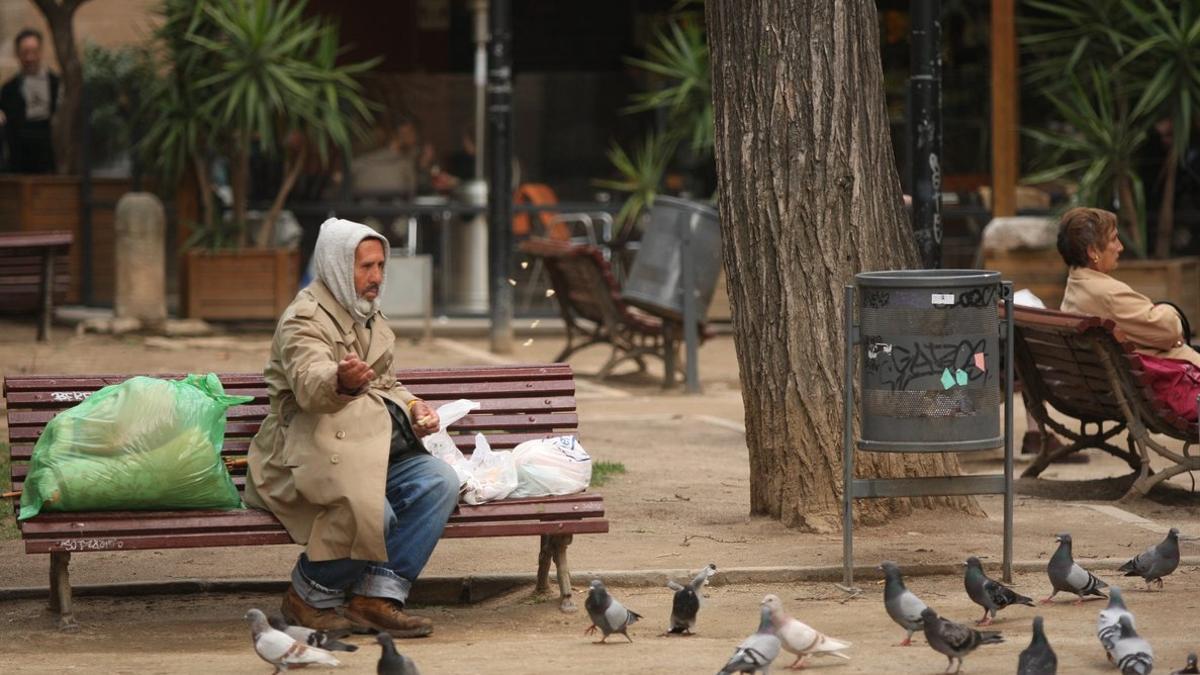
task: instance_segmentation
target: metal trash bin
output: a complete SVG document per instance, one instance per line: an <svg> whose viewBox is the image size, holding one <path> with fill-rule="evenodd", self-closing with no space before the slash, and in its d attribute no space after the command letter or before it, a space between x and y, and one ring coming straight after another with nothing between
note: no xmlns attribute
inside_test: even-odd
<svg viewBox="0 0 1200 675"><path fill-rule="evenodd" d="M1000 273L982 270L898 270L860 273L855 276L860 322L861 403L862 425L858 448L870 451L939 452L993 449L1004 445L1000 429L1000 371L998 301L1002 295Z"/></svg>
<svg viewBox="0 0 1200 675"><path fill-rule="evenodd" d="M681 253L685 237L689 238L692 255L699 321L704 321L720 272L721 264L720 231L717 211L708 204L666 196L657 196L651 209L650 223L640 243L640 247L622 291L623 300L655 314L682 321L684 306Z"/></svg>

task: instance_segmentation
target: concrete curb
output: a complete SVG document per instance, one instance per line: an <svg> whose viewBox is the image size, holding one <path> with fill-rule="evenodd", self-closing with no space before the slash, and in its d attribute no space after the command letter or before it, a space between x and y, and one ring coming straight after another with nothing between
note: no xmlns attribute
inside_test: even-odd
<svg viewBox="0 0 1200 675"><path fill-rule="evenodd" d="M125 597L155 595L182 595L200 593L283 593L290 581L251 579L212 580L188 579L167 581L85 585L73 587L73 594L78 597ZM519 588L535 586L537 576L531 572L459 577L429 577L421 579L413 588L412 600L414 604L472 604ZM709 582L712 586L813 582L841 583L842 566L775 567L748 567L721 569ZM591 578L601 578L610 587L640 588L665 586L668 579L684 580L696 573L690 569L658 569L648 570L579 571L573 573L577 593ZM908 564L902 568L905 578L961 574L962 563ZM0 588L0 601L49 598L48 587ZM1092 571L1116 571L1126 559L1101 559L1077 559L1080 564ZM872 582L882 579L882 574L872 565L858 565L854 571L855 580ZM1013 571L1019 573L1044 572L1046 560L1014 561ZM1181 565L1200 566L1200 556L1181 557ZM990 561L984 565L993 574L999 574L1000 562ZM558 587L552 583L553 594Z"/></svg>

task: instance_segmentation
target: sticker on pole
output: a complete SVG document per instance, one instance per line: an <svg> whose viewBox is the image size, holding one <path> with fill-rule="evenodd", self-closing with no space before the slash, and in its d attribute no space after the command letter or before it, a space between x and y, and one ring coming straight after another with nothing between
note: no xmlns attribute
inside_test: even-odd
<svg viewBox="0 0 1200 675"><path fill-rule="evenodd" d="M935 306L951 306L955 304L955 295L952 293L933 293L931 302Z"/></svg>

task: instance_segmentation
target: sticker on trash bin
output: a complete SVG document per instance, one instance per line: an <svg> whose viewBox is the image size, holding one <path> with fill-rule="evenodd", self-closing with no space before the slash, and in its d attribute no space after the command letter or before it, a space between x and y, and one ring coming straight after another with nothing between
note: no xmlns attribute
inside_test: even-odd
<svg viewBox="0 0 1200 675"><path fill-rule="evenodd" d="M978 352L974 354L974 365L978 370L982 371L986 371L985 356L983 352Z"/></svg>
<svg viewBox="0 0 1200 675"><path fill-rule="evenodd" d="M955 377L948 368L943 371L941 378L941 383L946 390L951 389L955 384Z"/></svg>
<svg viewBox="0 0 1200 675"><path fill-rule="evenodd" d="M936 306L947 306L955 304L955 295L952 293L932 293L932 304Z"/></svg>
<svg viewBox="0 0 1200 675"><path fill-rule="evenodd" d="M966 386L968 382L968 375L963 369L958 369L955 374L955 378L958 385L962 386Z"/></svg>

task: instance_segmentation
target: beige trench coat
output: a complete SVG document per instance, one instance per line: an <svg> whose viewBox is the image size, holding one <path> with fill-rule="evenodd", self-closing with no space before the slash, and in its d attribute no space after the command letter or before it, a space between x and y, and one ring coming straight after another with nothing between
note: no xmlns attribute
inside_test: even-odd
<svg viewBox="0 0 1200 675"><path fill-rule="evenodd" d="M1126 284L1104 273L1084 267L1071 267L1061 307L1062 311L1097 316L1113 320L1117 327L1136 345L1139 352L1155 356L1188 361L1200 367L1200 354L1184 342L1181 322L1175 309L1168 305L1155 306L1149 298L1135 291Z"/></svg>
<svg viewBox="0 0 1200 675"><path fill-rule="evenodd" d="M376 314L368 327L355 328L355 322L321 281L315 281L297 295L278 322L265 374L271 409L250 446L245 501L248 506L269 510L280 520L297 543L307 544L307 555L314 561L348 558L379 561L387 559L384 535L385 480L390 446L392 421L383 401L391 398L408 415L407 403L415 398L395 379L392 365L394 336L382 315ZM338 361L352 352L373 368L376 377L365 392L352 396L337 393L336 372Z"/></svg>

